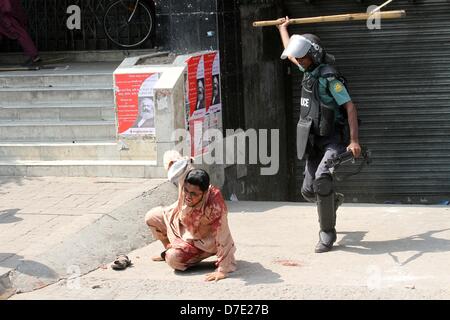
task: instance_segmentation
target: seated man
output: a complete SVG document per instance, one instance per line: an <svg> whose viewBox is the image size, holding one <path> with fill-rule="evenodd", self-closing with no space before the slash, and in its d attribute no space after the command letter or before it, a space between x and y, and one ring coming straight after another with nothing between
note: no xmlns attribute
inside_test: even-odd
<svg viewBox="0 0 450 320"><path fill-rule="evenodd" d="M227 207L219 189L211 185L209 176L206 171L199 169L193 169L186 172L180 181L178 202L167 208L158 207L151 210L146 214L145 220L155 238L161 241L166 250L159 256L152 260L165 260L173 269L182 271L213 255L217 255L218 259L216 263L217 269L212 273L206 275L207 282L213 280L217 281L226 278L227 274L236 270L236 264L234 254L236 250L229 228L227 218Z"/></svg>

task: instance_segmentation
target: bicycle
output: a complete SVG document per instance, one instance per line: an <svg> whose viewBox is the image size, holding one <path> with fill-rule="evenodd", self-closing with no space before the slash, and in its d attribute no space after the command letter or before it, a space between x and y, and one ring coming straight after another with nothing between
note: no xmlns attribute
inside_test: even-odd
<svg viewBox="0 0 450 320"><path fill-rule="evenodd" d="M103 25L105 33L108 39L117 45L126 48L130 48L138 46L146 41L149 37L153 28L153 19L151 9L144 3L140 0L118 0L110 5L106 10L103 21Z"/></svg>

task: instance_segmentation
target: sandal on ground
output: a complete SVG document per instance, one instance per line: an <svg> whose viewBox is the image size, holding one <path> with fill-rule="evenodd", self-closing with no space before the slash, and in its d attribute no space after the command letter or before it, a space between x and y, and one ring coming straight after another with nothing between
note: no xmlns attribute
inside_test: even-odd
<svg viewBox="0 0 450 320"><path fill-rule="evenodd" d="M131 261L126 255L122 254L118 256L117 257L113 263L111 264L111 268L115 270L123 270L130 266L132 264Z"/></svg>

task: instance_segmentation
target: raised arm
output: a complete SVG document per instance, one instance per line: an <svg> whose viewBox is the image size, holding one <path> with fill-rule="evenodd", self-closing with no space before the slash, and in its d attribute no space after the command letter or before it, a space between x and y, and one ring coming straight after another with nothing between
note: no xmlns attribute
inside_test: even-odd
<svg viewBox="0 0 450 320"><path fill-rule="evenodd" d="M277 25L283 45L284 49L287 47L289 42L290 36L288 31L287 28L290 23L289 17L287 15L285 18L281 18L277 20L281 22L281 24ZM293 63L296 65L300 65L299 64L295 58L289 56L288 59Z"/></svg>

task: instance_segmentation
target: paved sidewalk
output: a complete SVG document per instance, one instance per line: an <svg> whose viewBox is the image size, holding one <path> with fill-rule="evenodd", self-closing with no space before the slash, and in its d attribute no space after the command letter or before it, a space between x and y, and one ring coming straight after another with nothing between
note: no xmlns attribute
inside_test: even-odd
<svg viewBox="0 0 450 320"><path fill-rule="evenodd" d="M79 266L82 274L97 268L101 262L110 259L120 250L132 250L153 241L144 232L145 226L135 226L137 220L143 221L143 216L147 210L160 202L166 204L174 201L166 190L166 197L151 198L151 192L166 182L160 179L88 178L43 177L36 178L0 177L0 299L5 288L12 283L19 291L27 291L46 285L66 276L72 264Z"/></svg>
<svg viewBox="0 0 450 320"><path fill-rule="evenodd" d="M313 251L317 238L317 217L314 205L300 203L254 202L230 202L230 227L236 243L238 270L227 279L214 283L204 283L204 275L213 270L212 259L186 272L174 272L163 262L151 262L150 257L160 252L161 245L155 242L129 253L134 266L123 271L114 271L108 267L100 268L81 277L62 281L31 293L16 295L12 299L450 299L450 275L448 271L450 259L450 208L445 206L360 205L346 203L338 210L338 243L332 252L317 255Z"/></svg>

